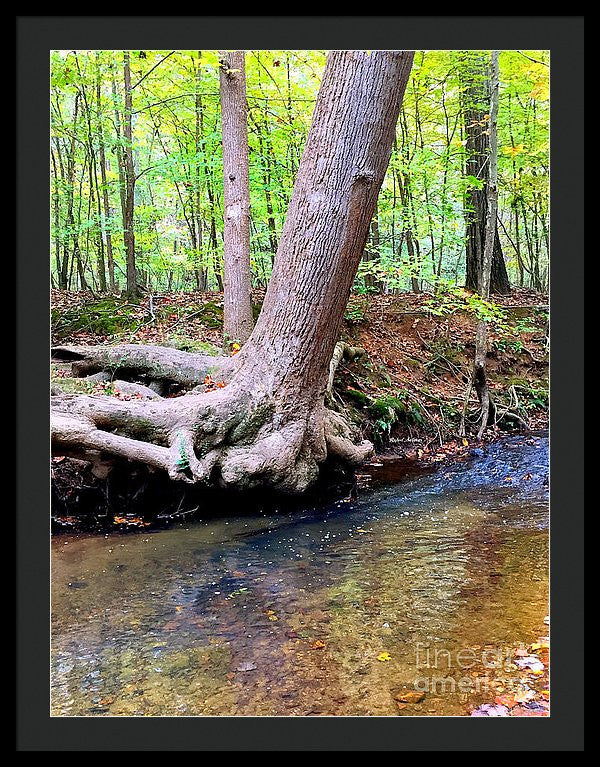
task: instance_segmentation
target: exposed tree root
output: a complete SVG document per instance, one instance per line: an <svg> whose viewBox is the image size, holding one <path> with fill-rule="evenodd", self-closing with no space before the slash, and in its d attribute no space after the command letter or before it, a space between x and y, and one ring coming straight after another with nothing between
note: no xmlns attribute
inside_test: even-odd
<svg viewBox="0 0 600 767"><path fill-rule="evenodd" d="M113 388L126 393L142 395L144 399L125 400L103 395L74 395L58 393L52 397L52 443L54 453L79 457L104 465L107 455L144 464L167 473L173 480L213 487L244 489L267 487L289 493L302 493L317 481L320 468L328 457L350 466L357 466L372 450L371 443L364 441L355 446L351 430L341 415L325 408L322 402L298 401L291 407L260 381L260 377L249 387L247 374L235 377L235 358L214 358L155 347L127 345L119 347L58 347L52 351L55 359L71 359L77 374L96 373L106 368L113 373L143 380L171 382L196 389L176 398L163 399L145 386L129 382L113 381ZM208 374L231 380L230 384L216 390L200 392L204 378Z"/></svg>
<svg viewBox="0 0 600 767"><path fill-rule="evenodd" d="M326 394L328 401L333 395L333 386L335 375L340 364L344 361L352 362L365 354L365 350L361 347L354 347L343 341L339 341L335 347L330 364Z"/></svg>
<svg viewBox="0 0 600 767"><path fill-rule="evenodd" d="M232 358L190 353L166 347L138 344L125 344L114 346L92 346L86 347L58 346L52 348L52 359L59 361L71 361L73 375L79 377L89 376L101 372L107 372L124 380L142 379L149 381L175 383L187 388L201 384L206 375L218 376L224 380L228 379L233 369Z"/></svg>

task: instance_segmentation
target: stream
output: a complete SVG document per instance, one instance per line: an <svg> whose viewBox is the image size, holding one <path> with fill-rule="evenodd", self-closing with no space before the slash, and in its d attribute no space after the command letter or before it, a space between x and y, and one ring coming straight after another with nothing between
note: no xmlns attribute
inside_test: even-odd
<svg viewBox="0 0 600 767"><path fill-rule="evenodd" d="M338 715L463 715L492 697L485 680L505 671L492 663L508 648L536 640L548 614L548 439L546 433L508 436L428 474L391 484L389 468L375 469L357 498L287 513L245 513L242 506L234 513L154 532L98 535L59 534L52 538L52 645L51 714L57 716ZM399 707L396 694L416 690L425 692Z"/></svg>

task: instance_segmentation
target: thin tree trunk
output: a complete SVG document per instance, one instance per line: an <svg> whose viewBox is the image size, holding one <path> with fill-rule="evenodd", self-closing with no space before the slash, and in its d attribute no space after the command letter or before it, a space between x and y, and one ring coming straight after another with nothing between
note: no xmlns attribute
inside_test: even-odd
<svg viewBox="0 0 600 767"><path fill-rule="evenodd" d="M80 289L85 290L88 288L82 263L79 242L79 230L80 215L78 218L78 223L76 225L74 207L75 177L75 150L80 94L78 89L75 95L73 111L71 140L67 160L67 225L70 231L70 236L72 243L72 250L71 263L76 265L79 278Z"/></svg>
<svg viewBox="0 0 600 767"><path fill-rule="evenodd" d="M88 148L90 158L89 167L89 190L91 207L96 208L97 218L97 263L98 285L101 291L106 292L107 285L106 282L105 263L104 244L101 221L102 215L97 170L96 155L93 138L91 111L87 96L86 88L82 81L80 89L83 100L85 110L87 130ZM82 80L82 75L77 54L75 54L75 60L80 80Z"/></svg>
<svg viewBox="0 0 600 767"><path fill-rule="evenodd" d="M61 265L61 271L59 275L59 287L66 290L68 287L69 265L68 236L63 236L61 235L59 239L59 244L62 239L63 255ZM64 186L65 182L65 169L59 140L55 138L56 156L61 180ZM67 195L68 193L68 182L67 184Z"/></svg>
<svg viewBox="0 0 600 767"><path fill-rule="evenodd" d="M96 91L97 115L99 149L103 205L104 209L104 229L106 245L107 264L109 279L109 289L111 293L116 292L115 273L114 260L112 242L112 235L110 229L110 206L106 172L106 160L102 114L101 105L101 85L99 55L97 52L97 68Z"/></svg>
<svg viewBox="0 0 600 767"><path fill-rule="evenodd" d="M497 206L498 202L497 171L497 136L499 81L498 51L493 51L491 58L489 127L489 174L486 189L487 214L481 275L478 289L482 299L488 300L490 295L493 256L497 234ZM477 434L478 439L482 436L490 419L494 417L494 407L491 396L487 377L486 362L488 347L487 323L483 318L478 321L475 341L474 384L481 408L481 418Z"/></svg>
<svg viewBox="0 0 600 767"><path fill-rule="evenodd" d="M61 244L60 225L60 203L59 180L57 165L55 157L55 152L51 148L51 158L54 181L52 198L53 204L55 251L55 260L58 285L61 289L66 289L66 282L63 286L62 279L62 273L61 252L60 248Z"/></svg>
<svg viewBox="0 0 600 767"><path fill-rule="evenodd" d="M196 227L196 245L198 264L197 272L198 278L198 286L200 290L204 291L208 288L207 279L207 271L206 266L202 263L203 255L203 230L199 157L201 152L202 101L200 92L202 71L201 62L201 51L197 51L197 55L195 105L195 154L196 158L193 188L195 192L194 199L194 216Z"/></svg>
<svg viewBox="0 0 600 767"><path fill-rule="evenodd" d="M249 171L245 74L245 51L220 51L220 92L222 119L224 190L224 333L227 340L245 342L252 331L253 321L251 298Z"/></svg>
<svg viewBox="0 0 600 767"><path fill-rule="evenodd" d="M124 163L125 196L124 203L124 242L126 257L127 293L130 298L136 298L139 291L137 281L135 247L134 219L135 174L133 158L132 133L132 98L130 60L129 51L124 51L123 73L124 79L124 104L123 125L124 147L123 153Z"/></svg>

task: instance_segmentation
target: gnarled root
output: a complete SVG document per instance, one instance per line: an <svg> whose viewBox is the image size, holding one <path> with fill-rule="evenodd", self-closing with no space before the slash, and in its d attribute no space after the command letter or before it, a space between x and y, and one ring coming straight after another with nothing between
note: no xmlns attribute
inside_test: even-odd
<svg viewBox="0 0 600 767"><path fill-rule="evenodd" d="M319 405L310 410L299 407L292 416L279 409L276 400L261 392L250 393L234 385L204 394L189 394L173 399L154 401L123 401L105 396L60 395L52 398L52 443L54 453L84 457L92 462L105 460L107 454L143 463L166 472L174 480L211 486L244 489L263 487L289 493L302 493L317 480L321 466L329 455L354 467L373 450L369 442L353 445L351 431L340 415Z"/></svg>
<svg viewBox="0 0 600 767"><path fill-rule="evenodd" d="M139 380L178 384L187 389L201 384L207 375L227 381L234 369L233 358L189 353L166 347L138 344L124 344L115 346L58 346L52 348L52 359L59 361L71 361L73 375L77 377L89 376L102 372L107 372L124 380Z"/></svg>
<svg viewBox="0 0 600 767"><path fill-rule="evenodd" d="M358 445L354 443L353 435L348 425L341 415L331 410L325 410L325 435L328 452L353 467L357 466L364 462L373 452L373 446L371 442L367 440L363 440Z"/></svg>
<svg viewBox="0 0 600 767"><path fill-rule="evenodd" d="M122 395L134 395L136 399L118 398L102 395L73 395L61 393L59 386L52 391L52 444L54 453L84 458L105 468L107 455L130 460L167 472L172 479L207 486L243 489L266 487L289 493L302 493L317 480L321 466L332 456L336 462L355 467L373 451L371 443L364 441L356 446L350 429L340 414L326 408L322 403L306 400L289 402L289 395L276 397L258 373L235 378L237 358L209 357L161 347L138 345L124 345L115 347L55 347L53 358L71 361L76 375L99 377L106 371L111 372L113 388ZM195 388L182 396L166 399L155 394L156 382ZM330 380L342 358L352 359L363 351L340 342L332 361ZM203 391L205 375L230 384L214 390ZM127 378L148 381L152 388L129 382Z"/></svg>
<svg viewBox="0 0 600 767"><path fill-rule="evenodd" d="M326 399L330 400L333 396L333 386L336 373L340 365L344 361L352 362L365 354L365 350L361 347L355 347L343 341L340 341L335 345L333 354L330 363L328 379L326 391Z"/></svg>

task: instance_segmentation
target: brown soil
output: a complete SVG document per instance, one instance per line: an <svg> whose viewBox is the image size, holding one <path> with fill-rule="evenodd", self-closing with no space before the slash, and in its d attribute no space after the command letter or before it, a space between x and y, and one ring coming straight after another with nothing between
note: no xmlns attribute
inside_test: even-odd
<svg viewBox="0 0 600 767"><path fill-rule="evenodd" d="M474 438L468 429L466 439L457 435L473 358L476 320L465 293L463 304L446 305L447 314L438 316L431 311L432 295L407 293L399 295L352 295L347 306L342 336L344 340L367 351L360 360L341 365L337 372L334 397L338 407L345 407L364 436L374 441L379 457L373 462L386 464L392 458L402 458L419 466L460 456L470 451ZM133 304L117 298L95 297L89 292L71 293L53 290L52 295L52 344L82 345L128 343L163 344L189 351L217 352L221 349L222 295L218 293L162 293ZM548 390L547 295L515 288L509 296L496 298L494 302L506 312L500 325L491 325L488 369L492 393L501 410L511 408L527 421L531 429L545 429L548 424L547 394ZM78 496L86 485L83 467L67 468L70 459L53 461L55 485ZM84 381L70 378L69 365L59 363L52 366L53 381L68 391L83 391ZM504 430L516 427L508 418L488 430L486 439L494 439ZM253 297L255 313L259 310L263 295L257 292ZM477 403L473 392L468 411L476 416Z"/></svg>

